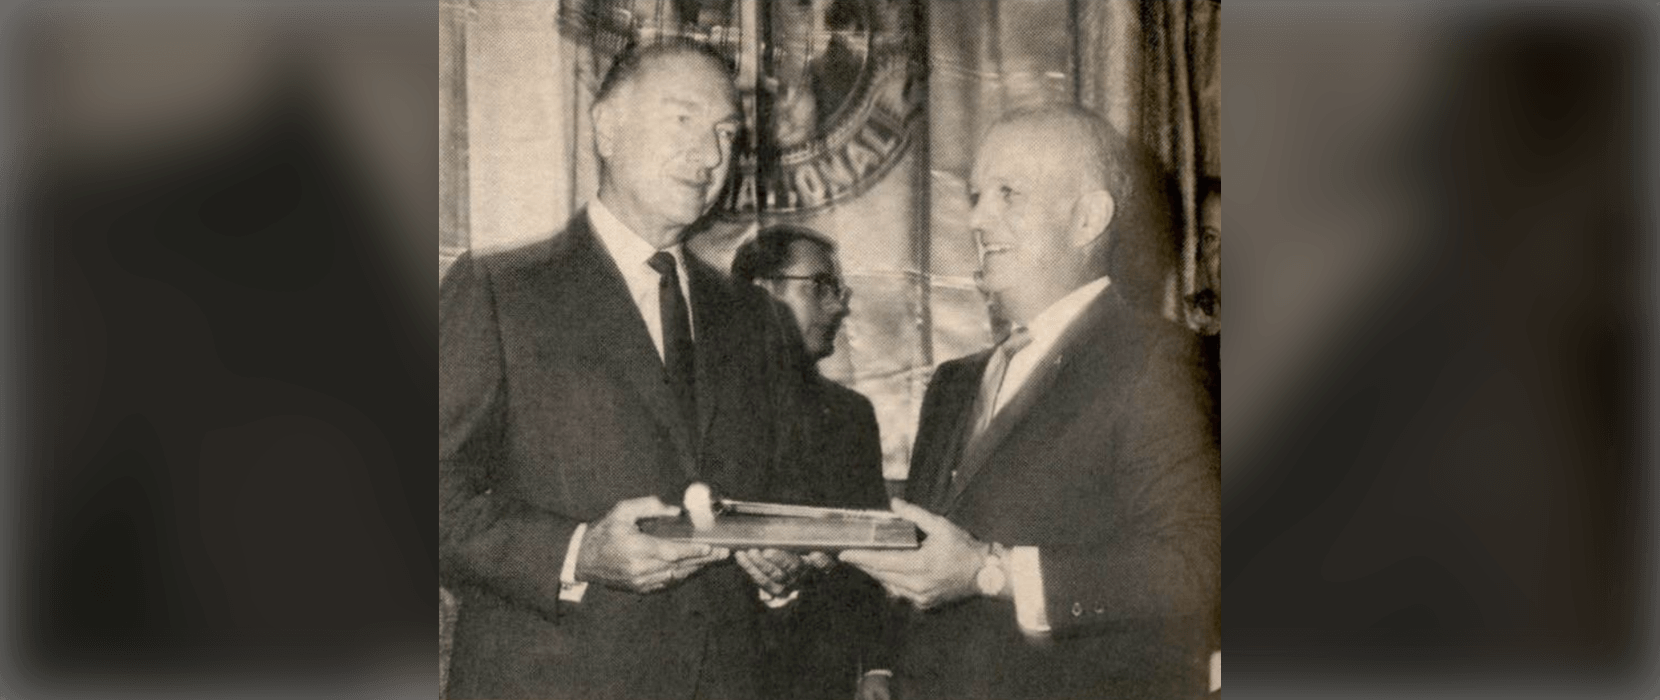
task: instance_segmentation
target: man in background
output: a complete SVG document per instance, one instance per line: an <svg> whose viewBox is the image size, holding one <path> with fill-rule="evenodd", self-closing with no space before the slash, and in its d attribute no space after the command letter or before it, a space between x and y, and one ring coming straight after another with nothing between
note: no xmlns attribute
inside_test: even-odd
<svg viewBox="0 0 1660 700"><path fill-rule="evenodd" d="M440 303L439 520L441 582L461 598L449 682L450 698L757 698L757 612L753 586L722 549L653 538L638 530L640 518L674 515L687 484L699 480L739 499L763 497L775 447L770 300L750 286L735 286L683 249L685 230L711 208L726 182L741 118L729 67L720 57L694 44L654 45L619 57L599 87L591 113L601 178L597 197L556 236L510 251L458 258L441 287Z"/></svg>
<svg viewBox="0 0 1660 700"><path fill-rule="evenodd" d="M1189 299L1202 334L1217 335L1220 331L1221 251L1221 208L1220 179L1212 177L1202 177L1199 182L1200 198L1200 239L1197 252L1198 290Z"/></svg>
<svg viewBox="0 0 1660 700"><path fill-rule="evenodd" d="M832 241L816 231L799 226L779 225L764 229L735 253L732 271L735 281L757 285L788 309L799 332L803 351L800 440L799 458L781 466L774 478L776 497L786 503L845 508L885 508L887 504L878 426L871 402L862 395L818 374L817 362L835 353L836 336L847 313L851 292L843 282ZM885 606L883 590L865 574L816 552L775 577L768 563L739 552L738 560L763 587L763 595L775 609L766 620L763 687L769 698L845 700L854 694L862 670L891 665L873 658L880 650Z"/></svg>
<svg viewBox="0 0 1660 700"><path fill-rule="evenodd" d="M1221 378L1220 363L1221 217L1220 179L1212 177L1205 177L1200 180L1201 205L1200 212L1201 235L1197 263L1199 290L1189 299L1194 329L1200 333L1201 363L1205 385L1210 394L1215 418L1215 434L1220 437L1220 388Z"/></svg>
<svg viewBox="0 0 1660 700"><path fill-rule="evenodd" d="M1199 697L1205 694L1219 599L1220 535L1218 460L1198 379L1193 334L1127 302L1100 271L1119 206L1136 194L1125 144L1099 116L1069 105L1013 113L994 126L980 147L971 178L972 225L982 256L983 284L1013 328L994 348L940 365L924 399L907 492L914 504L895 500L894 509L926 532L921 549L903 552L849 551L841 555L913 605L898 646L893 684L866 697L953 698Z"/></svg>

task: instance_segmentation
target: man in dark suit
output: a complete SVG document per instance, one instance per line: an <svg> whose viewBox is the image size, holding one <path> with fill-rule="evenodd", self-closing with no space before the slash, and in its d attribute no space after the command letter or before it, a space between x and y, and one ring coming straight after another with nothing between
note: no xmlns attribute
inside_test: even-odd
<svg viewBox="0 0 1660 700"><path fill-rule="evenodd" d="M1049 107L1013 114L993 127L980 149L971 180L972 224L981 249L984 287L1012 322L1013 332L995 348L939 366L925 397L908 487L913 504L896 500L893 507L927 533L921 549L908 552L848 552L841 555L913 605L899 647L892 694L906 698L990 698L1195 697L1204 695L1218 599L1220 549L1217 453L1207 425L1205 395L1196 376L1192 333L1133 307L1114 291L1092 254L1104 249L1118 202L1133 201L1123 144L1097 116L1075 107Z"/></svg>
<svg viewBox="0 0 1660 700"><path fill-rule="evenodd" d="M788 309L801 336L804 353L802 375L800 448L776 479L778 500L807 505L852 508L886 508L887 502L878 425L871 402L861 394L819 375L816 363L834 353L836 336L849 308L850 290L843 284L832 241L813 230L791 225L767 227L737 251L733 265L733 280L757 285ZM860 571L817 552L781 577L772 575L766 563L752 560L749 553L738 553L738 560L764 588L771 612L766 618L763 678L768 698L846 700L854 694L861 669L889 666L879 658L886 605L881 587Z"/></svg>
<svg viewBox="0 0 1660 700"><path fill-rule="evenodd" d="M730 286L717 271L684 252L682 234L714 204L726 180L740 116L729 69L718 56L690 44L665 44L620 57L598 89L592 115L601 169L599 195L556 236L515 250L458 259L442 286L440 305L440 571L443 583L460 597L448 691L452 698L755 698L756 621L760 609L753 586L718 548L660 540L640 533L639 518L672 515L687 484L701 480L734 497L763 497L774 458L771 303L753 288Z"/></svg>

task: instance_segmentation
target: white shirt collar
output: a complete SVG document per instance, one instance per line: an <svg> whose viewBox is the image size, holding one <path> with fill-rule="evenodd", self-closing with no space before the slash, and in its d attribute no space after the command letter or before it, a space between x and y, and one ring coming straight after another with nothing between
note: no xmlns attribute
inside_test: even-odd
<svg viewBox="0 0 1660 700"><path fill-rule="evenodd" d="M1031 340L1029 344L1007 360L1003 378L995 393L993 414L1005 407L1035 373L1039 363L1049 356L1055 345L1066 331L1092 302L1102 294L1110 284L1110 279L1104 276L1071 292L1040 313L1026 328Z"/></svg>
<svg viewBox="0 0 1660 700"><path fill-rule="evenodd" d="M621 221L596 197L587 203L587 214L591 228L621 272L625 284L636 307L639 311L660 357L663 351L663 339L658 301L659 274L646 262L659 251ZM684 299L691 300L689 274L682 244L676 243L663 250L672 254L677 264L678 278ZM697 338L697 320L694 313L689 320L693 337Z"/></svg>
<svg viewBox="0 0 1660 700"><path fill-rule="evenodd" d="M588 203L587 208L591 227L607 250L621 267L633 265L643 265L658 250L622 222L596 197ZM679 244L673 244L667 249L679 259Z"/></svg>
<svg viewBox="0 0 1660 700"><path fill-rule="evenodd" d="M1033 341L1021 355L1033 350L1033 356L1046 354L1049 347L1053 345L1073 322L1111 283L1108 277L1103 276L1073 291L1052 304L1033 319L1025 328Z"/></svg>

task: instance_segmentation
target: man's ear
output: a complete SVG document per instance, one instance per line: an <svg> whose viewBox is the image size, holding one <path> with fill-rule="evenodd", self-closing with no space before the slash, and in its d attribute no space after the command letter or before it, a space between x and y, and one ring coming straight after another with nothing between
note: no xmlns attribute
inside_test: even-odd
<svg viewBox="0 0 1660 700"><path fill-rule="evenodd" d="M610 100L596 103L591 107L590 115L593 126L596 150L599 157L606 160L611 160L615 146L615 109Z"/></svg>
<svg viewBox="0 0 1660 700"><path fill-rule="evenodd" d="M1083 249L1093 244L1104 236L1115 213L1115 201L1109 192L1103 189L1087 192L1080 196L1074 205L1071 226L1071 245L1077 249Z"/></svg>

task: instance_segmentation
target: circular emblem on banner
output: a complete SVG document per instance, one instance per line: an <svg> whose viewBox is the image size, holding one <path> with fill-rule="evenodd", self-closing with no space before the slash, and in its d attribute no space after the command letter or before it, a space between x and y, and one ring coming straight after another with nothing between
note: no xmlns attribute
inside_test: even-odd
<svg viewBox="0 0 1660 700"><path fill-rule="evenodd" d="M646 43L668 37L692 38L718 49L738 68L738 83L749 122L719 213L729 216L751 216L758 212L804 213L858 196L886 174L908 149L913 119L922 112L922 74L915 56L914 0L682 0L667 3L638 0L566 0L562 15L568 28L582 33L605 61L631 42Z"/></svg>

